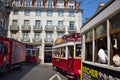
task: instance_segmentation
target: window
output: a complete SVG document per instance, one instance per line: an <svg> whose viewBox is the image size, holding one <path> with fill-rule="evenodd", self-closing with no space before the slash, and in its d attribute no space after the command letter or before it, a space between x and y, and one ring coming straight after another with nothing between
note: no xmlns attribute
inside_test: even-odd
<svg viewBox="0 0 120 80"><path fill-rule="evenodd" d="M58 16L64 16L64 11L58 11Z"/></svg>
<svg viewBox="0 0 120 80"><path fill-rule="evenodd" d="M120 67L120 13L117 14L113 17L112 18L110 21L110 30L111 28L110 33L110 65L116 66Z"/></svg>
<svg viewBox="0 0 120 80"><path fill-rule="evenodd" d="M95 56L94 61L100 63L105 64L109 63L107 62L108 60L108 55L107 50L108 52L107 47L107 24L105 23L100 24L98 27L95 28L95 53L94 58ZM105 56L105 59L102 59L101 56L101 54L104 58ZM101 53L101 51L103 52L105 53Z"/></svg>
<svg viewBox="0 0 120 80"><path fill-rule="evenodd" d="M81 55L81 44L76 44L76 57L80 57Z"/></svg>
<svg viewBox="0 0 120 80"><path fill-rule="evenodd" d="M120 66L119 64L120 64L119 61L118 61L120 57L119 54L120 55L120 32L119 33L112 34L110 37L111 37L111 52L110 52L110 64L115 66ZM118 60L117 60L118 59Z"/></svg>
<svg viewBox="0 0 120 80"><path fill-rule="evenodd" d="M13 14L16 15L18 15L18 10L14 10Z"/></svg>
<svg viewBox="0 0 120 80"><path fill-rule="evenodd" d="M101 25L96 28L96 37L100 37L102 35L107 34L107 27L106 23L105 23Z"/></svg>
<svg viewBox="0 0 120 80"><path fill-rule="evenodd" d="M20 6L19 0L15 0L15 6L18 7Z"/></svg>
<svg viewBox="0 0 120 80"><path fill-rule="evenodd" d="M42 6L42 2L37 1L37 7L41 8Z"/></svg>
<svg viewBox="0 0 120 80"><path fill-rule="evenodd" d="M23 40L26 41L28 40L28 33L23 33Z"/></svg>
<svg viewBox="0 0 120 80"><path fill-rule="evenodd" d="M2 17L0 21L0 25L3 29L5 25L5 21Z"/></svg>
<svg viewBox="0 0 120 80"><path fill-rule="evenodd" d="M25 16L29 16L30 15L30 11L29 10L25 10L24 13Z"/></svg>
<svg viewBox="0 0 120 80"><path fill-rule="evenodd" d="M63 1L59 1L58 4L58 8L64 8L64 2Z"/></svg>
<svg viewBox="0 0 120 80"><path fill-rule="evenodd" d="M48 8L52 8L52 2L48 1L47 4L48 4Z"/></svg>
<svg viewBox="0 0 120 80"><path fill-rule="evenodd" d="M70 1L72 2L69 2L69 8L73 9L74 7L74 2Z"/></svg>
<svg viewBox="0 0 120 80"><path fill-rule="evenodd" d="M47 16L52 16L52 11L48 10L50 11L47 11Z"/></svg>
<svg viewBox="0 0 120 80"><path fill-rule="evenodd" d="M68 46L68 54L69 58L73 58L74 56L74 46Z"/></svg>
<svg viewBox="0 0 120 80"><path fill-rule="evenodd" d="M56 27L60 30L64 30L65 28L64 24L63 26L63 21L58 21L58 27Z"/></svg>
<svg viewBox="0 0 120 80"><path fill-rule="evenodd" d="M35 27L40 27L40 20L36 20L35 23Z"/></svg>
<svg viewBox="0 0 120 80"><path fill-rule="evenodd" d="M24 20L24 27L27 28L28 28L29 24L29 20Z"/></svg>
<svg viewBox="0 0 120 80"><path fill-rule="evenodd" d="M70 21L69 24L69 28L70 30L74 30L75 29L74 22L75 21Z"/></svg>
<svg viewBox="0 0 120 80"><path fill-rule="evenodd" d="M69 11L69 16L74 17L74 12L73 11Z"/></svg>
<svg viewBox="0 0 120 80"><path fill-rule="evenodd" d="M92 61L93 52L92 48L93 50L92 40L93 36L92 29L90 32L89 30L86 34L86 40L85 38L86 42L86 46L85 55L85 60L88 61Z"/></svg>
<svg viewBox="0 0 120 80"><path fill-rule="evenodd" d="M13 20L12 25L17 25L17 20Z"/></svg>
<svg viewBox="0 0 120 80"><path fill-rule="evenodd" d="M47 27L51 28L52 26L52 22L53 21L49 20L47 22Z"/></svg>
<svg viewBox="0 0 120 80"><path fill-rule="evenodd" d="M46 35L46 40L48 41L52 41L52 33L51 32L47 32Z"/></svg>
<svg viewBox="0 0 120 80"><path fill-rule="evenodd" d="M41 11L36 10L38 11L36 11L36 16L40 16L41 15Z"/></svg>
<svg viewBox="0 0 120 80"><path fill-rule="evenodd" d="M14 33L11 33L11 38L18 40L17 39L16 33L12 32Z"/></svg>
<svg viewBox="0 0 120 80"><path fill-rule="evenodd" d="M35 33L34 35L36 40L37 39L40 37L40 33Z"/></svg>
<svg viewBox="0 0 120 80"><path fill-rule="evenodd" d="M115 30L120 29L120 13L118 14L112 19L111 20L112 30Z"/></svg>
<svg viewBox="0 0 120 80"><path fill-rule="evenodd" d="M63 36L64 33L57 33L57 36L58 38Z"/></svg>
<svg viewBox="0 0 120 80"><path fill-rule="evenodd" d="M30 7L31 5L30 1L26 1L25 3L25 7Z"/></svg>

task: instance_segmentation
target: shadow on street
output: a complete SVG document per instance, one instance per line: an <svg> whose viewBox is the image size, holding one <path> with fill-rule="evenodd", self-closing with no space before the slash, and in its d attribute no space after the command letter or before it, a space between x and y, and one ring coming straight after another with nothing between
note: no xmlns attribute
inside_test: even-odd
<svg viewBox="0 0 120 80"><path fill-rule="evenodd" d="M22 68L20 70L14 69L13 69L5 76L1 76L0 74L0 80L19 80L32 70L37 64L31 63L23 63Z"/></svg>

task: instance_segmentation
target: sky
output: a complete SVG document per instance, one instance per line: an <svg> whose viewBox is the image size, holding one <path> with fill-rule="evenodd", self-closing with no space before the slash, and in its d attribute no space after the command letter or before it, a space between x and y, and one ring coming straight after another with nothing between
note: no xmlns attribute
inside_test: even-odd
<svg viewBox="0 0 120 80"><path fill-rule="evenodd" d="M105 3L109 1L110 0L76 0L80 2L81 2L80 7L82 9L83 9L82 19L82 23L85 23L85 18L88 17L86 18L91 18L95 13L97 9L99 4L101 3Z"/></svg>

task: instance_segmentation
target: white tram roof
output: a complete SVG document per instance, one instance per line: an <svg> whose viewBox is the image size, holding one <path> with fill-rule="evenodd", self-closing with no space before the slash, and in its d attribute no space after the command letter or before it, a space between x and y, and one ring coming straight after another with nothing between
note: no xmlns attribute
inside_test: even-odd
<svg viewBox="0 0 120 80"><path fill-rule="evenodd" d="M77 44L81 44L81 42L77 41L76 42L72 42L62 43L54 46L51 48L57 48L61 47L74 45Z"/></svg>

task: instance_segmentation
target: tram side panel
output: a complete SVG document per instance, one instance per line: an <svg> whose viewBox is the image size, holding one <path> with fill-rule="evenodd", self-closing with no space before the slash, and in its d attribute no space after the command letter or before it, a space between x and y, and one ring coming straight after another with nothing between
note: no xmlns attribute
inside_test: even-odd
<svg viewBox="0 0 120 80"><path fill-rule="evenodd" d="M107 69L103 67L100 67L90 64L83 63L83 80L89 80L87 79L92 80L120 80L120 74L119 76L120 72L119 71L110 69Z"/></svg>
<svg viewBox="0 0 120 80"><path fill-rule="evenodd" d="M52 62L53 66L54 66L61 69L65 71L67 70L67 59L57 58L52 58Z"/></svg>
<svg viewBox="0 0 120 80"><path fill-rule="evenodd" d="M81 58L78 59L77 57L75 60L74 58L74 74L78 76L81 74Z"/></svg>

